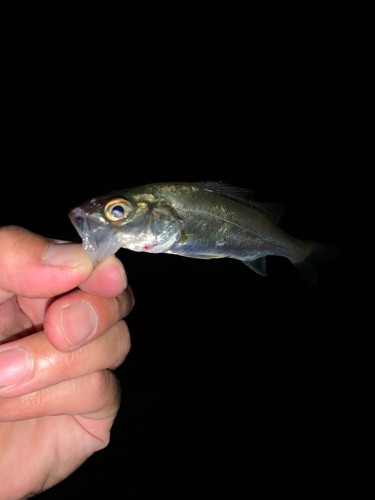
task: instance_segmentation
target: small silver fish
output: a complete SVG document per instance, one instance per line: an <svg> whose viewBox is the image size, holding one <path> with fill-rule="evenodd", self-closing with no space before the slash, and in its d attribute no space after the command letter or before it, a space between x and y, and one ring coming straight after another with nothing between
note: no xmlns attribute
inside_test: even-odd
<svg viewBox="0 0 375 500"><path fill-rule="evenodd" d="M309 261L320 262L333 257L338 253L337 247L296 239L277 226L284 209L282 204L253 202L252 191L217 182L198 182L196 183L156 183L110 193L90 200L69 212L70 219L83 241L83 248L89 252L95 265L122 247L139 252L166 253L201 259L224 258L233 258L241 261L258 274L266 276L266 256L271 255L287 257L301 273L309 283L316 284L317 280L316 272Z"/></svg>

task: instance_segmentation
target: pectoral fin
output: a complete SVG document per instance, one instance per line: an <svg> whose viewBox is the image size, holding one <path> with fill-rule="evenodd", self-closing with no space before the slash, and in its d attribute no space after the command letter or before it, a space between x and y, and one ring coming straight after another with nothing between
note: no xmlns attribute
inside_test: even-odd
<svg viewBox="0 0 375 500"><path fill-rule="evenodd" d="M258 274L262 276L267 276L266 267L266 260L263 256L259 258L254 260L243 260L244 264Z"/></svg>

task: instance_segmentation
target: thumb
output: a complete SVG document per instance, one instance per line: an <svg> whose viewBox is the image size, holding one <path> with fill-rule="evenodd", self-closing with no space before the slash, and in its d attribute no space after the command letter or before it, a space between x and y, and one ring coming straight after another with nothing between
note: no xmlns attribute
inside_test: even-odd
<svg viewBox="0 0 375 500"><path fill-rule="evenodd" d="M91 273L93 266L89 254L83 249L81 245L55 241L38 235L18 226L6 226L0 228L0 289L22 296L34 298L45 298L55 296L66 292L76 287L86 280Z"/></svg>

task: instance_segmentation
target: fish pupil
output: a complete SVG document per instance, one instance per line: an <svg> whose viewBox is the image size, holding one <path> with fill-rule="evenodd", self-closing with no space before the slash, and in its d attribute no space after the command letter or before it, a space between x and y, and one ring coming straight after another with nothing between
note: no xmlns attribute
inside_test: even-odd
<svg viewBox="0 0 375 500"><path fill-rule="evenodd" d="M119 205L115 205L111 210L111 214L113 218L119 219L123 218L125 214L125 210L123 206Z"/></svg>

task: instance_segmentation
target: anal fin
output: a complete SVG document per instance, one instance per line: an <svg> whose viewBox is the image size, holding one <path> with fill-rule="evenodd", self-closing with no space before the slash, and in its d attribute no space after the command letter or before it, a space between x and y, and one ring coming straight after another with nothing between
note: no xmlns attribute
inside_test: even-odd
<svg viewBox="0 0 375 500"><path fill-rule="evenodd" d="M243 260L244 264L250 268L252 270L258 274L262 276L267 276L266 267L266 261L265 257L261 257L254 260Z"/></svg>
<svg viewBox="0 0 375 500"><path fill-rule="evenodd" d="M228 256L225 255L213 254L205 254L185 253L176 253L176 255L197 259L207 260L224 258ZM167 252L164 253L174 253L169 251Z"/></svg>

